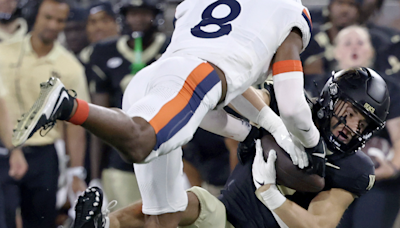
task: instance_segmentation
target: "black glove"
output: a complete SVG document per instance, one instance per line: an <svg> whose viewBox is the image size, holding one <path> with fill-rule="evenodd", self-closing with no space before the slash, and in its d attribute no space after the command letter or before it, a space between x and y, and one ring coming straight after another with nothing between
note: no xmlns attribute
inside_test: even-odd
<svg viewBox="0 0 400 228"><path fill-rule="evenodd" d="M239 143L237 151L237 156L240 163L243 164L249 159L254 157L256 152L255 143L257 139L260 139L262 134L260 129L254 126L251 126L251 130L248 135L244 141Z"/></svg>
<svg viewBox="0 0 400 228"><path fill-rule="evenodd" d="M318 143L315 147L311 148L305 148L305 151L308 157L309 161L309 167L307 170L307 172L312 174L316 174L322 177L325 177L325 165L326 157L325 159L326 153L326 147L325 143L321 137Z"/></svg>

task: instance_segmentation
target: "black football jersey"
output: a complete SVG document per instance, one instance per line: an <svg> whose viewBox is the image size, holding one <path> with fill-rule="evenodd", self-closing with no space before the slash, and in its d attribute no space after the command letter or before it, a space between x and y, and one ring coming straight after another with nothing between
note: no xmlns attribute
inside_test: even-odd
<svg viewBox="0 0 400 228"><path fill-rule="evenodd" d="M374 69L382 73L384 78L392 78L394 82L400 85L400 41L397 42L392 44L386 49L377 53L374 66ZM398 38L399 40L400 38L400 34Z"/></svg>
<svg viewBox="0 0 400 228"><path fill-rule="evenodd" d="M364 26L366 26L369 32L371 39L372 44L376 52L379 52L388 48L392 43L394 39L394 36L398 36L400 32L390 27L380 26L373 23L368 23Z"/></svg>
<svg viewBox="0 0 400 228"><path fill-rule="evenodd" d="M88 74L94 74L87 77L90 78L95 78L95 93L108 93L110 96L110 106L121 108L122 104L122 94L130 80L135 75L132 75L132 64L135 60L135 56L132 49L131 50L127 44L129 37L127 36L121 36L119 38L96 44L93 50L90 58L89 67L91 68ZM142 61L147 65L158 59L165 50L170 40L167 36L161 33L156 33L155 36L154 42L142 52Z"/></svg>
<svg viewBox="0 0 400 228"><path fill-rule="evenodd" d="M279 226L272 214L258 199L255 194L255 188L252 178L252 165L253 159L249 159L243 164L238 164L228 179L226 184L219 198L226 208L227 216L228 221L237 228L241 227L252 228L278 228ZM357 196L361 196L371 189L375 180L373 163L369 157L361 152L349 155L341 154L333 154L327 156L325 184L324 190L328 190L334 188L340 188L348 191ZM296 192L286 197L306 209L312 200L318 193ZM263 85L270 92L271 98L271 108L277 110L276 101L272 85Z"/></svg>
<svg viewBox="0 0 400 228"><path fill-rule="evenodd" d="M227 216L228 221L237 228L241 227L252 228L280 228L272 214L258 199L255 194L255 187L253 183L251 170L253 160L249 159L244 165L238 164L228 179L226 184L219 198L226 208ZM348 191L357 196L365 194L373 185L375 179L373 163L368 156L361 152L350 155L336 154L328 156L326 170L325 185L324 190L328 190L334 188L340 188ZM286 197L306 209L312 200L318 193L297 192Z"/></svg>

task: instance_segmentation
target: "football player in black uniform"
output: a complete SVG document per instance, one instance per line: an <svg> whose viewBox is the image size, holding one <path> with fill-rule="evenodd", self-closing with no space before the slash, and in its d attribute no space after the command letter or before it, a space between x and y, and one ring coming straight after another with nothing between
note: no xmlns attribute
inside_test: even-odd
<svg viewBox="0 0 400 228"><path fill-rule="evenodd" d="M188 191L189 204L181 219L180 226L197 227L335 227L339 222L344 212L354 199L361 196L371 189L375 180L373 163L368 156L363 153L357 152L374 133L384 127L390 103L388 90L385 82L377 73L368 68L358 68L338 72L326 83L319 98L314 102L310 102L315 121L328 149L326 158L325 187L320 193L312 193L295 191L278 191L275 184L275 171L272 158L266 164L259 156L254 159L250 156L235 168L229 179L218 200L202 188L195 187ZM94 227L93 222L85 224L85 219L95 217L97 222L106 221L101 227L111 228L120 227L143 227L144 216L141 212L141 204L137 203L122 210L114 212L105 219L99 208L92 206L96 201L100 203L97 196L101 195L101 190L97 188L92 188L87 190L78 204L80 212L88 214L81 214L81 220L76 220L75 227ZM270 107L278 112L272 85L264 85L269 93ZM262 186L255 181L266 184ZM285 192L286 198L281 194ZM273 158L272 152L269 157Z"/></svg>
<svg viewBox="0 0 400 228"><path fill-rule="evenodd" d="M392 228L400 207L400 177L398 176L400 167L400 134L399 130L400 122L400 106L395 102L391 102L390 111L387 117L385 128L373 137L362 150L370 156L374 162L376 181L374 186L367 195L356 200L349 207L344 214L338 227L336 228L360 228L369 227ZM350 26L341 30L336 39L335 48L335 58L341 68L345 68L359 66L370 66L375 65L374 69L384 78L388 86L389 94L392 101L400 100L398 73L395 72L396 67L396 54L398 57L399 50L393 45L385 52L378 51L376 57L366 29L358 26Z"/></svg>

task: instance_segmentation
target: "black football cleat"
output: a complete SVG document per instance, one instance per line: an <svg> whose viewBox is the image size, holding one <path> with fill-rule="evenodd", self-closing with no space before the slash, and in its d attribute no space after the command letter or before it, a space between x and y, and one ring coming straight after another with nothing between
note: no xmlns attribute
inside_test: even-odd
<svg viewBox="0 0 400 228"><path fill-rule="evenodd" d="M76 217L74 223L73 228L109 228L110 225L108 217L109 209L116 205L116 201L112 201L104 212L102 212L103 193L101 189L97 187L90 187L86 189L83 195L79 197L77 203L75 207Z"/></svg>

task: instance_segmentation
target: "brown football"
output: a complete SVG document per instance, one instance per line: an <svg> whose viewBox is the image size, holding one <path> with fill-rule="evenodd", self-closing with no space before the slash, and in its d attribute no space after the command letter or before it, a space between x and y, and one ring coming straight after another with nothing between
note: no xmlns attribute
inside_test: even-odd
<svg viewBox="0 0 400 228"><path fill-rule="evenodd" d="M276 151L277 155L276 165L277 183L281 185L285 186L298 191L309 192L317 192L321 191L324 187L325 183L325 179L321 177L316 174L308 174L306 171L299 168L293 164L290 157L276 142L272 135L266 135L261 138L261 143L264 153L265 161L268 157L269 152L272 148Z"/></svg>

